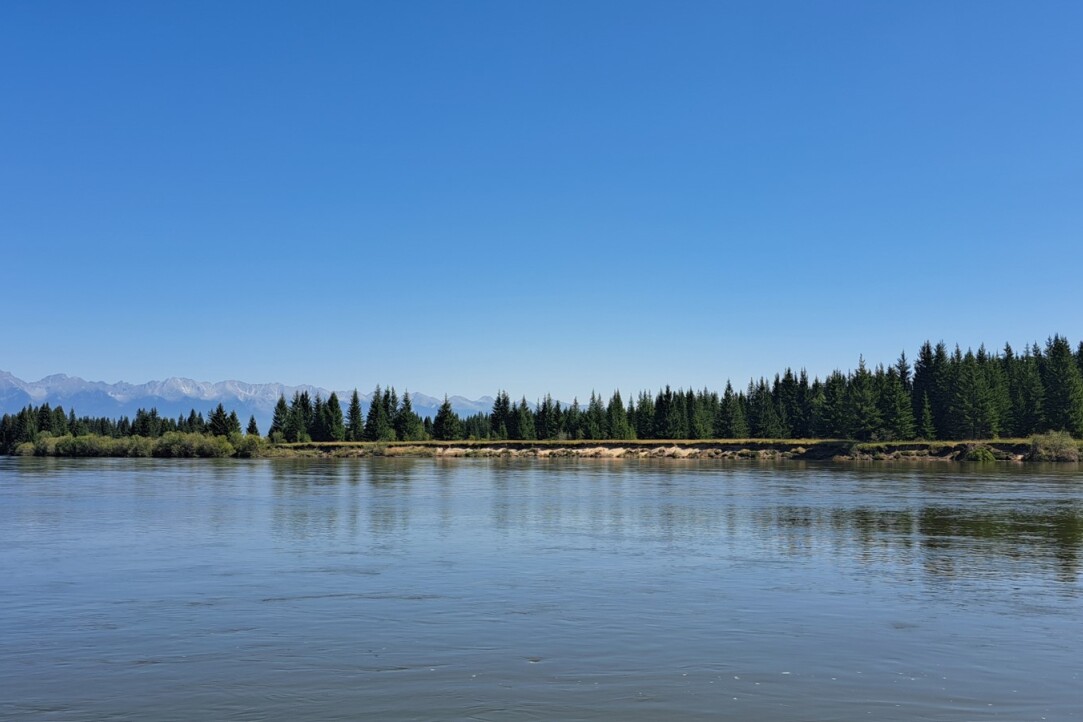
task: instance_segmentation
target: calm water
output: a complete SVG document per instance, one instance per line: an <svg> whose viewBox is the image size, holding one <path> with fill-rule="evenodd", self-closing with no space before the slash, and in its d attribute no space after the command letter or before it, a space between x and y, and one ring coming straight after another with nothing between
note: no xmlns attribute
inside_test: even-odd
<svg viewBox="0 0 1083 722"><path fill-rule="evenodd" d="M1066 720L1083 718L1083 471L1080 467L834 466L612 461L536 462L401 460L167 462L0 459L0 719L404 719L549 720L553 719L916 720Z"/></svg>

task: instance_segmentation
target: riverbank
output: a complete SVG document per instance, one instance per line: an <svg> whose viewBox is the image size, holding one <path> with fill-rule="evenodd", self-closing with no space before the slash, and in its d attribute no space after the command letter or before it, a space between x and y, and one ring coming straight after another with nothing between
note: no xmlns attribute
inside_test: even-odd
<svg viewBox="0 0 1083 722"><path fill-rule="evenodd" d="M833 439L626 440L460 441L271 443L263 437L234 434L228 437L170 432L158 438L84 436L40 437L36 442L20 444L14 451L15 456L78 457L239 458L345 458L378 457L500 458L711 459L846 461L1018 462L1029 461L1079 461L1083 456L1083 442L1076 441L1066 434L1054 432L1025 439L1001 439L977 441L919 441L861 442Z"/></svg>
<svg viewBox="0 0 1083 722"><path fill-rule="evenodd" d="M844 440L818 440L814 439L778 440L743 440L682 441L662 440L598 441L520 441L345 442L282 444L269 447L267 456L326 457L346 458L371 456L394 457L484 458L626 458L802 460L869 461L1077 461L1081 454L1080 445L1074 441L1070 447L1050 449L1032 439L1003 439L983 441L885 442L862 443Z"/></svg>

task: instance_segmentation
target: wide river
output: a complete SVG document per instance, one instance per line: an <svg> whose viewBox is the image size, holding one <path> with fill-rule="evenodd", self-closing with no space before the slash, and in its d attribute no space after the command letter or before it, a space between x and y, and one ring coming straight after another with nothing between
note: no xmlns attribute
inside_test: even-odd
<svg viewBox="0 0 1083 722"><path fill-rule="evenodd" d="M0 720L114 720L574 720L1071 720L1083 718L1083 468L1078 466L777 464L659 461L344 460L222 461L0 459Z"/></svg>

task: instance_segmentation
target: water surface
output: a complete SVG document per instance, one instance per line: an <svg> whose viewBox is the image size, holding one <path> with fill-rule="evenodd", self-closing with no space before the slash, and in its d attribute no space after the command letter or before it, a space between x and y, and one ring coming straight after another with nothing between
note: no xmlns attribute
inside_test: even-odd
<svg viewBox="0 0 1083 722"><path fill-rule="evenodd" d="M58 720L534 719L949 720L1066 720L1083 718L1083 579L1083 474L1079 467L825 465L658 461L345 460L209 461L0 459L0 718Z"/></svg>

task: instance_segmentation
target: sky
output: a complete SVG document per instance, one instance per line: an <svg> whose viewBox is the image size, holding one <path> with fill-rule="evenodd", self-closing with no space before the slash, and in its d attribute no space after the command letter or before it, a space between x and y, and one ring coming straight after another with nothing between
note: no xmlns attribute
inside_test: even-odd
<svg viewBox="0 0 1083 722"><path fill-rule="evenodd" d="M925 339L969 346L1038 343L1055 333L1083 340L1083 42L1083 4L1076 2L512 2L11 2L0 3L0 273L4 316L0 368L30 381L52 373L135 383L175 376L369 389L377 383L429 394L579 397L673 386L718 388L792 367L816 375L913 354Z"/></svg>

